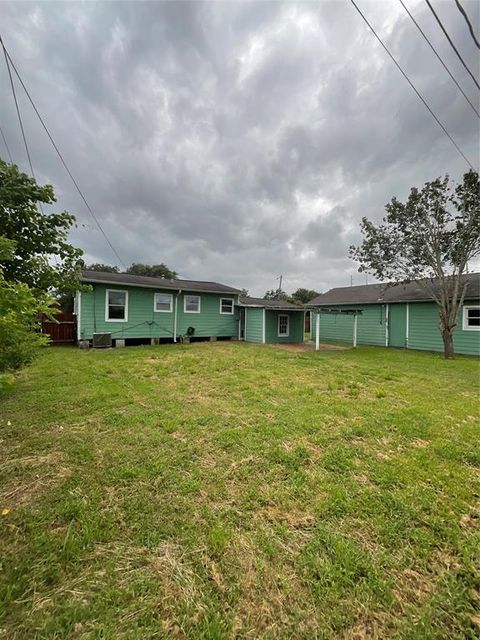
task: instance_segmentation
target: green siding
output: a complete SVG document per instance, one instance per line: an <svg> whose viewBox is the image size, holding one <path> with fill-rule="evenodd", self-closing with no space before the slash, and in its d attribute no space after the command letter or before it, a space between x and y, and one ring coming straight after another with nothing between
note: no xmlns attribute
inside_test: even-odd
<svg viewBox="0 0 480 640"><path fill-rule="evenodd" d="M389 346L396 347L405 348L406 346L407 312L407 304L398 303L398 304L389 304L389 319L388 323L389 329Z"/></svg>
<svg viewBox="0 0 480 640"><path fill-rule="evenodd" d="M384 305L355 305L354 309L359 309L363 312L358 316L357 327L357 343L385 346L385 337L386 333L385 322L386 309ZM353 335L354 315L328 314L320 314L320 339L345 341L353 343ZM316 322L316 313L314 313L311 337L315 340ZM352 309L353 305L345 305L344 308Z"/></svg>
<svg viewBox="0 0 480 640"><path fill-rule="evenodd" d="M438 307L435 302L410 302L409 307L409 333L408 348L419 350L443 351L443 342L438 326L439 322ZM385 305L373 304L371 305L344 305L344 308L357 308L362 310L362 314L358 316L358 327L357 332L358 344L364 344L385 346L385 321L386 309ZM330 314L320 314L320 340L335 340L353 342L353 316L345 316ZM403 303L391 303L389 307L389 346L398 347L406 347L406 311L407 305ZM463 330L462 326L463 310L459 314L458 324L454 333L454 347L456 353L468 355L480 355L480 332ZM316 315L316 310L312 315L311 338L315 341ZM465 301L466 306L480 304L478 300Z"/></svg>
<svg viewBox="0 0 480 640"><path fill-rule="evenodd" d="M245 328L245 340L251 342L263 343L263 308L257 308L251 307L249 308L245 308L246 313Z"/></svg>
<svg viewBox="0 0 480 640"><path fill-rule="evenodd" d="M421 350L439 351L443 351L443 342L439 328L439 320L438 307L435 303L410 303L409 308L409 339L408 344L409 348ZM462 321L463 309L459 314L458 323L454 333L454 349L456 353L470 355L480 355L480 332L474 331L464 331L462 327ZM466 301L465 306L479 304L479 301Z"/></svg>
<svg viewBox="0 0 480 640"><path fill-rule="evenodd" d="M300 311L280 311L266 310L266 343L300 343L304 341L304 314L303 309ZM289 322L289 337L278 336L278 315L288 315L290 319Z"/></svg>
<svg viewBox="0 0 480 640"><path fill-rule="evenodd" d="M82 292L81 299L80 339L91 339L93 332L111 332L113 338L173 338L174 328L174 310L178 292L136 287L100 285L96 284L90 292ZM177 336L184 334L189 326L195 327L194 337L238 337L238 307L232 315L220 314L220 297L237 298L232 295L224 295L205 293L185 292L185 294L201 295L201 313L184 313L184 293L178 295L177 326ZM128 290L128 322L105 322L106 289ZM154 293L173 293L173 312L154 312Z"/></svg>

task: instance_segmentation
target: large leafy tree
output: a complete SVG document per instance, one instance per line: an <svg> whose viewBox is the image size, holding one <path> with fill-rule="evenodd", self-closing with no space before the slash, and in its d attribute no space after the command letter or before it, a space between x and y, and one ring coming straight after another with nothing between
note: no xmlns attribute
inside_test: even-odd
<svg viewBox="0 0 480 640"><path fill-rule="evenodd" d="M101 263L93 263L91 264L85 265L82 267L86 270L99 272L118 273L120 272L119 268L114 265L105 264Z"/></svg>
<svg viewBox="0 0 480 640"><path fill-rule="evenodd" d="M291 296L294 302L300 304L305 304L316 298L319 294L317 291L304 288L298 288Z"/></svg>
<svg viewBox="0 0 480 640"><path fill-rule="evenodd" d="M292 302L292 298L286 292L281 289L277 289L275 290L268 290L263 297L263 299L268 300L281 300L285 301Z"/></svg>
<svg viewBox="0 0 480 640"><path fill-rule="evenodd" d="M458 313L463 303L468 283L468 262L480 254L480 211L479 174L472 170L465 174L461 183L454 185L447 176L426 183L422 189L412 188L408 199L403 203L394 198L386 206L386 215L379 226L363 217L361 225L364 238L361 246L350 246L350 255L360 263L359 271L368 271L381 280L389 280L395 282L417 282L429 297L437 303L439 308L439 328L443 339L445 357L454 357L453 334L457 323Z"/></svg>
<svg viewBox="0 0 480 640"><path fill-rule="evenodd" d="M78 273L82 251L68 243L68 234L75 222L75 217L67 212L43 214L39 209L40 204L51 205L56 201L52 185L38 185L35 179L20 171L16 165L7 163L0 159L0 229L3 236L15 243L13 256L7 260L0 258L0 266L5 280L25 284L37 291L46 291L52 289L73 290L78 288Z"/></svg>
<svg viewBox="0 0 480 640"><path fill-rule="evenodd" d="M148 265L140 263L134 263L127 269L126 273L134 275L156 277L172 279L176 278L178 274L172 270L163 263L155 265Z"/></svg>

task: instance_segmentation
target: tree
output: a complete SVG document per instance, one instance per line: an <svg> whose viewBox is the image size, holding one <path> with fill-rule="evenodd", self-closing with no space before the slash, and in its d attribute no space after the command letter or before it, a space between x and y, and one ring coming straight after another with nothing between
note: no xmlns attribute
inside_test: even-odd
<svg viewBox="0 0 480 640"><path fill-rule="evenodd" d="M479 174L471 169L457 186L452 185L448 176L426 183L422 189L412 188L407 201L403 203L394 198L385 207L387 214L380 225L376 225L364 217L361 224L364 239L360 246L350 246L350 255L360 263L359 271L368 271L380 280L390 280L394 282L415 282L439 305L439 327L443 340L445 358L454 357L453 338L459 310L462 306L468 283L468 262L480 254L480 211Z"/></svg>
<svg viewBox="0 0 480 640"><path fill-rule="evenodd" d="M4 278L3 268L0 268L0 392L5 386L8 379L5 375L6 371L15 370L28 363L33 359L40 347L48 344L48 337L38 333L40 314L50 315L54 311L52 298L45 292L36 294L24 283L18 283L9 281ZM0 236L0 259L3 264L15 259L16 252L15 243Z"/></svg>
<svg viewBox="0 0 480 640"><path fill-rule="evenodd" d="M102 272L115 273L119 273L120 271L118 267L114 265L110 265L101 263L94 263L82 266L84 270Z"/></svg>
<svg viewBox="0 0 480 640"><path fill-rule="evenodd" d="M263 299L268 300L282 300L290 302L292 302L292 298L287 293L280 289L276 289L278 290L272 290L266 291L265 295L264 295Z"/></svg>
<svg viewBox="0 0 480 640"><path fill-rule="evenodd" d="M3 278L7 281L24 283L34 290L45 291L52 289L73 290L79 287L78 275L82 251L68 243L68 234L75 222L75 217L67 212L42 214L37 207L40 203L50 205L56 202L52 185L39 186L35 179L20 171L16 165L7 163L0 159L0 229L3 236L15 242L14 254L10 260L0 259L0 267L3 271ZM50 263L53 257L57 259L57 264Z"/></svg>
<svg viewBox="0 0 480 640"><path fill-rule="evenodd" d="M320 294L313 290L309 290L305 288L299 288L291 296L294 302L298 304L305 304L309 302L315 298Z"/></svg>
<svg viewBox="0 0 480 640"><path fill-rule="evenodd" d="M179 275L174 271L169 268L163 263L155 265L148 265L140 263L134 263L127 269L126 273L133 275L166 278L167 279L174 279Z"/></svg>

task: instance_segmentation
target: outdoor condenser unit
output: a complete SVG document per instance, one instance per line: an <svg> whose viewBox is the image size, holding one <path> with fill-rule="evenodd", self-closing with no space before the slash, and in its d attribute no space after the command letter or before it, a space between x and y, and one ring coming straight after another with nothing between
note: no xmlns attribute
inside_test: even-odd
<svg viewBox="0 0 480 640"><path fill-rule="evenodd" d="M112 333L93 333L93 338L92 342L94 348L105 348L112 347Z"/></svg>

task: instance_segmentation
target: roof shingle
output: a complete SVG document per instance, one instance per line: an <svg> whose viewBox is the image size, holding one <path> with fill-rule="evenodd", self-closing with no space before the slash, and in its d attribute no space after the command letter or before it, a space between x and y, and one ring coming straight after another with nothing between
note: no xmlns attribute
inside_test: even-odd
<svg viewBox="0 0 480 640"><path fill-rule="evenodd" d="M364 304L424 301L431 300L421 286L415 282L399 284L386 283L366 285L335 288L330 290L325 293L318 296L309 302L307 306L329 306L337 304ZM464 276L468 281L466 299L476 299L480 298L480 273L472 273Z"/></svg>
<svg viewBox="0 0 480 640"><path fill-rule="evenodd" d="M172 279L142 276L120 273L99 272L83 270L81 280L85 283L99 283L117 285L124 285L177 290L220 293L240 294L241 290L219 283L207 281L198 281L178 279Z"/></svg>

